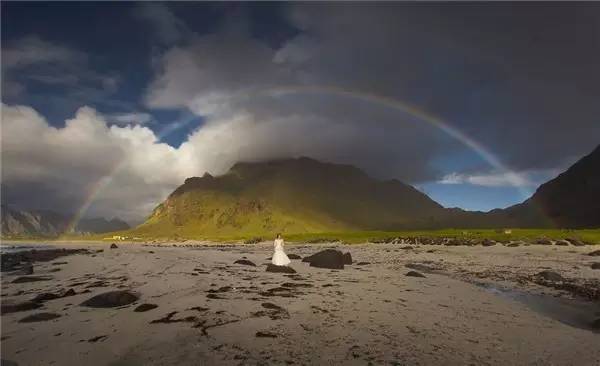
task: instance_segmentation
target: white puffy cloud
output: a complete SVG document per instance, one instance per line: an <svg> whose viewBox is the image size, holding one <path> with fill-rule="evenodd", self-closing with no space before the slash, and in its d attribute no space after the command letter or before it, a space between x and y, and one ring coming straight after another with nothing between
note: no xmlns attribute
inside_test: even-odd
<svg viewBox="0 0 600 366"><path fill-rule="evenodd" d="M137 125L123 127L115 125L109 127L105 118L89 107L81 107L72 119L66 121L63 128L50 127L45 118L29 107L2 105L2 178L4 198L19 204L27 204L33 208L44 208L72 212L79 210L88 200L93 200L88 215L115 216L137 222L187 177L201 173L183 153L166 144L158 142L156 137L150 129Z"/></svg>

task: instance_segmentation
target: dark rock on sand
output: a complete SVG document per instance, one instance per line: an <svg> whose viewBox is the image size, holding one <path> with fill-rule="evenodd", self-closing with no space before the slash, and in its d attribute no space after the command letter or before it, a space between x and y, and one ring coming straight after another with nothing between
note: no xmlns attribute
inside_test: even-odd
<svg viewBox="0 0 600 366"><path fill-rule="evenodd" d="M345 265L351 265L353 262L351 254L348 252L347 252L343 254L343 261Z"/></svg>
<svg viewBox="0 0 600 366"><path fill-rule="evenodd" d="M292 260L292 259L297 260L302 259L302 257L296 254L288 254L288 258Z"/></svg>
<svg viewBox="0 0 600 366"><path fill-rule="evenodd" d="M121 290L119 291L113 291L100 294L93 297L81 303L81 306L91 307L98 308L109 308L122 306L130 304L138 300L139 296L129 291L125 290Z"/></svg>
<svg viewBox="0 0 600 366"><path fill-rule="evenodd" d="M47 281L52 279L52 277L32 276L21 276L23 277L19 277L12 281L12 283L27 283L32 282Z"/></svg>
<svg viewBox="0 0 600 366"><path fill-rule="evenodd" d="M7 303L6 300L3 300L0 309L0 314L4 315L5 314L36 309L42 307L42 304L36 303L38 302L28 301L17 303Z"/></svg>
<svg viewBox="0 0 600 366"><path fill-rule="evenodd" d="M271 310L283 311L286 310L281 307L272 303L265 302L267 303L265 303L260 304L265 308Z"/></svg>
<svg viewBox="0 0 600 366"><path fill-rule="evenodd" d="M588 252L588 256L600 256L600 250L595 250L597 251L593 251L589 253Z"/></svg>
<svg viewBox="0 0 600 366"><path fill-rule="evenodd" d="M42 293L37 295L31 300L34 302L42 302L57 299L62 297L61 294L55 293Z"/></svg>
<svg viewBox="0 0 600 366"><path fill-rule="evenodd" d="M493 246L497 244L495 241L488 239L484 239L481 244L484 246Z"/></svg>
<svg viewBox="0 0 600 366"><path fill-rule="evenodd" d="M410 264L406 264L405 267L411 269L424 272L429 272L437 270L439 268L432 267L424 264L416 263L408 263Z"/></svg>
<svg viewBox="0 0 600 366"><path fill-rule="evenodd" d="M260 237L254 237L256 238L251 238L244 241L244 244L255 244L260 243L263 239Z"/></svg>
<svg viewBox="0 0 600 366"><path fill-rule="evenodd" d="M62 293L42 293L35 296L32 300L34 302L42 302L56 299L75 295L76 293L72 288Z"/></svg>
<svg viewBox="0 0 600 366"><path fill-rule="evenodd" d="M596 262L598 263L592 263L591 265L591 269L600 269L600 262Z"/></svg>
<svg viewBox="0 0 600 366"><path fill-rule="evenodd" d="M256 267L256 264L249 260L245 259L235 260L234 264L238 264L252 266Z"/></svg>
<svg viewBox="0 0 600 366"><path fill-rule="evenodd" d="M584 246L586 245L583 241L576 238L566 238L567 241L571 243L571 245L576 246Z"/></svg>
<svg viewBox="0 0 600 366"><path fill-rule="evenodd" d="M355 264L360 266L364 265L368 265L371 263L366 261L362 261Z"/></svg>
<svg viewBox="0 0 600 366"><path fill-rule="evenodd" d="M419 272L415 271L410 271L406 273L405 276L413 277L417 277L423 278L427 277Z"/></svg>
<svg viewBox="0 0 600 366"><path fill-rule="evenodd" d="M75 254L89 254L89 251L85 249L51 249L37 250L33 249L33 250L9 253L0 253L1 271L11 271L23 268L31 263L51 261L59 257Z"/></svg>
<svg viewBox="0 0 600 366"><path fill-rule="evenodd" d="M288 266L279 266L272 264L268 264L266 270L267 272L280 273L296 273L296 271L292 268Z"/></svg>
<svg viewBox="0 0 600 366"><path fill-rule="evenodd" d="M22 273L25 275L32 275L34 272L33 265L30 263L26 263L22 268Z"/></svg>
<svg viewBox="0 0 600 366"><path fill-rule="evenodd" d="M556 241L555 245L562 246L569 246L570 244L570 242L566 240L560 240Z"/></svg>
<svg viewBox="0 0 600 366"><path fill-rule="evenodd" d="M28 316L19 320L20 323L36 322L53 320L54 319L61 317L61 315L53 313L37 313Z"/></svg>
<svg viewBox="0 0 600 366"><path fill-rule="evenodd" d="M521 245L518 243L511 243L507 244L507 247L518 247Z"/></svg>
<svg viewBox="0 0 600 366"><path fill-rule="evenodd" d="M343 269L345 261L344 256L340 251L332 249L326 249L303 259L302 262L309 262L311 267L323 268L332 269Z"/></svg>
<svg viewBox="0 0 600 366"><path fill-rule="evenodd" d="M265 331L260 331L256 332L255 336L259 338L277 338L277 335L271 332Z"/></svg>
<svg viewBox="0 0 600 366"><path fill-rule="evenodd" d="M552 245L552 241L546 238L540 238L535 241L535 244L544 245Z"/></svg>
<svg viewBox="0 0 600 366"><path fill-rule="evenodd" d="M116 249L119 247L114 243L113 242L110 246L110 249Z"/></svg>
<svg viewBox="0 0 600 366"><path fill-rule="evenodd" d="M109 337L106 335L100 335L102 336L98 336L88 339L87 342L91 343L95 343L99 341L103 341Z"/></svg>
<svg viewBox="0 0 600 366"><path fill-rule="evenodd" d="M221 293L228 292L232 290L232 287L230 286L223 286L216 289L210 289L205 292L212 293Z"/></svg>
<svg viewBox="0 0 600 366"><path fill-rule="evenodd" d="M184 318L180 318L174 319L173 316L179 312L175 311L174 311L167 314L167 315L162 318L151 321L150 324L165 323L165 324L183 322L189 322L194 323L198 322L198 318L195 316L189 316Z"/></svg>
<svg viewBox="0 0 600 366"><path fill-rule="evenodd" d="M134 309L134 312L145 312L154 309L158 307L158 305L145 303L138 306Z"/></svg>
<svg viewBox="0 0 600 366"><path fill-rule="evenodd" d="M543 279L556 282L563 281L565 280L561 275L553 271L549 271L545 270L547 271L542 271L537 274L537 275Z"/></svg>

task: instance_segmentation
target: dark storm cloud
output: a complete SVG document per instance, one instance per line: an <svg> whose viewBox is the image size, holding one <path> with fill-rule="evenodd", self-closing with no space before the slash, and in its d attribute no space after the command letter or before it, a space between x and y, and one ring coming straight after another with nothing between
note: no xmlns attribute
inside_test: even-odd
<svg viewBox="0 0 600 366"><path fill-rule="evenodd" d="M474 138L517 169L551 166L564 156L580 155L592 149L600 139L600 104L598 100L600 93L600 5L592 3L500 4L406 4L397 3L376 5L352 4L343 6L317 4L295 8L291 17L309 34L289 43L290 55L298 54L303 68L317 80L354 89L367 90L410 101L442 117Z"/></svg>

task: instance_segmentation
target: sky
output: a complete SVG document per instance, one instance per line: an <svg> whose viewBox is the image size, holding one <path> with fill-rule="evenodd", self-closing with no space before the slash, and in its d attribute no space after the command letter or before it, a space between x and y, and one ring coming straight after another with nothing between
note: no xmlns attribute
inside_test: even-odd
<svg viewBox="0 0 600 366"><path fill-rule="evenodd" d="M600 143L600 3L582 3L285 3L183 2L177 3L91 2L1 2L2 202L19 208L48 209L91 216L118 217L137 224L187 177L224 174L236 162L307 156L324 161L356 165L378 179L399 179L416 187L444 206L485 211L522 202L542 183L556 176Z"/></svg>

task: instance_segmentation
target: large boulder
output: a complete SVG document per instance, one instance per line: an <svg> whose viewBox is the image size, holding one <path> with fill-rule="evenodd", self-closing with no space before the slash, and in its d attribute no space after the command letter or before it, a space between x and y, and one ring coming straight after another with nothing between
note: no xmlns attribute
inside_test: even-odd
<svg viewBox="0 0 600 366"><path fill-rule="evenodd" d="M130 304L138 300L139 296L129 291L125 290L120 290L118 291L112 291L100 294L93 297L81 303L81 306L91 307L98 308L109 308L122 306Z"/></svg>
<svg viewBox="0 0 600 366"><path fill-rule="evenodd" d="M293 268L286 266L280 266L272 264L268 264L266 270L267 272L280 273L296 273L296 272Z"/></svg>
<svg viewBox="0 0 600 366"><path fill-rule="evenodd" d="M343 269L345 262L344 256L341 251L336 250L332 249L326 249L303 259L302 261L310 263L311 267L323 268L332 269Z"/></svg>

